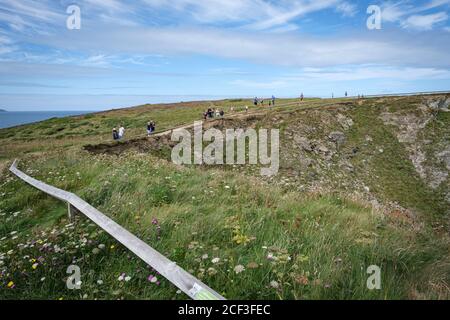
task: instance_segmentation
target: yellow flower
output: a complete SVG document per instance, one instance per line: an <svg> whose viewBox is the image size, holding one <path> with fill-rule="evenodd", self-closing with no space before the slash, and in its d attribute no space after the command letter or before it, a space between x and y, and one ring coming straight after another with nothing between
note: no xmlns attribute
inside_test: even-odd
<svg viewBox="0 0 450 320"><path fill-rule="evenodd" d="M12 288L14 286L14 282L12 281L10 281L7 286L8 288Z"/></svg>
<svg viewBox="0 0 450 320"><path fill-rule="evenodd" d="M32 269L35 270L37 269L38 265L38 263L34 263L32 266Z"/></svg>
<svg viewBox="0 0 450 320"><path fill-rule="evenodd" d="M112 250L116 247L113 245L111 245L110 248Z"/></svg>

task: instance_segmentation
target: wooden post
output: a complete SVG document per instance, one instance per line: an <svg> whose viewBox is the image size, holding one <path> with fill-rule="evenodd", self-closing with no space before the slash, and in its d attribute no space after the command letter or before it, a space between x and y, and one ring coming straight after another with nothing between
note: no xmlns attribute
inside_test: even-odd
<svg viewBox="0 0 450 320"><path fill-rule="evenodd" d="M74 221L75 217L75 215L77 212L76 208L74 208L69 202L67 203L68 207L68 215L69 219L71 222Z"/></svg>

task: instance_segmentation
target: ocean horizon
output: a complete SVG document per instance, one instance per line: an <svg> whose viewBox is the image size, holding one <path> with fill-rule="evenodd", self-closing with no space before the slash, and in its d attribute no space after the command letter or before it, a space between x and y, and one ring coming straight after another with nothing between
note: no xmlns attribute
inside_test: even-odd
<svg viewBox="0 0 450 320"><path fill-rule="evenodd" d="M0 112L0 129L9 128L22 125L34 123L54 118L60 118L64 117L82 115L91 113L96 111L88 111L83 111L10 111Z"/></svg>

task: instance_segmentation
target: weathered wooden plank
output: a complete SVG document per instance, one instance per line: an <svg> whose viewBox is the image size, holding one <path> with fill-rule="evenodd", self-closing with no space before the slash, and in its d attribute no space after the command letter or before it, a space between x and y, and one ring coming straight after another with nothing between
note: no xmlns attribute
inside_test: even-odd
<svg viewBox="0 0 450 320"><path fill-rule="evenodd" d="M180 267L174 262L164 256L137 237L80 198L74 194L54 187L28 176L17 168L17 160L11 165L10 171L25 182L55 198L68 203L68 208L70 213L71 206L91 220L144 261L186 294L194 300L225 300L222 296Z"/></svg>

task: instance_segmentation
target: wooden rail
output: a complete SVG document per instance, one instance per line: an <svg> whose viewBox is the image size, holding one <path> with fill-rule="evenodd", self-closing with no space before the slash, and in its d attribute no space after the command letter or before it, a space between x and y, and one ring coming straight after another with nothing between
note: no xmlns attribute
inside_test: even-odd
<svg viewBox="0 0 450 320"><path fill-rule="evenodd" d="M67 203L70 218L76 212L82 213L136 255L191 298L195 300L225 300L222 296L181 268L174 262L170 260L102 213L74 194L46 184L27 175L17 168L17 160L11 165L10 171L25 182L51 196Z"/></svg>

